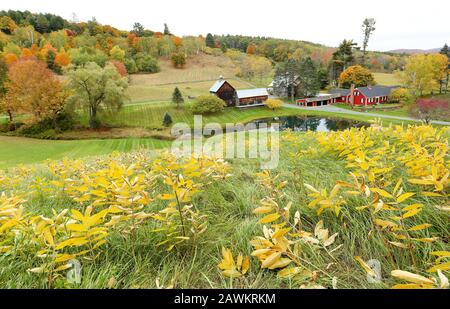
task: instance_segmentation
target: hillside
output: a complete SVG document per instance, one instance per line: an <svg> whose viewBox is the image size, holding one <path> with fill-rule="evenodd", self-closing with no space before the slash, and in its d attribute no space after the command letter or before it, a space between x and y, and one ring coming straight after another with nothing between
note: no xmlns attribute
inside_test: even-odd
<svg viewBox="0 0 450 309"><path fill-rule="evenodd" d="M209 93L209 89L212 85L221 75L231 82L237 89L248 88L254 88L252 84L241 79L236 76L237 69L231 60L227 57L223 55L215 56L200 53L189 58L186 66L182 69L174 68L170 61L163 58L159 59L159 64L161 68L160 72L152 74L136 74L130 75L130 86L127 93L132 103L136 103L150 101L166 101L171 99L172 93L175 87L179 88L185 97L192 96L197 96Z"/></svg>
<svg viewBox="0 0 450 309"><path fill-rule="evenodd" d="M398 49L387 51L389 53L403 54L412 55L417 54L421 54L438 53L439 52L441 48L434 48L432 49Z"/></svg>

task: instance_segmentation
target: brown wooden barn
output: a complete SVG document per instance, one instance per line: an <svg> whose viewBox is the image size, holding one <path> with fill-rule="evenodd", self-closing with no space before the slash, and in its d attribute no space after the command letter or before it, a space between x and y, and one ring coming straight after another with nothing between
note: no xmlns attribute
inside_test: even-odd
<svg viewBox="0 0 450 309"><path fill-rule="evenodd" d="M263 105L268 98L269 95L266 88L262 88L237 90L228 82L221 76L210 89L210 93L215 95L226 102L227 106L239 106L237 107L252 106Z"/></svg>

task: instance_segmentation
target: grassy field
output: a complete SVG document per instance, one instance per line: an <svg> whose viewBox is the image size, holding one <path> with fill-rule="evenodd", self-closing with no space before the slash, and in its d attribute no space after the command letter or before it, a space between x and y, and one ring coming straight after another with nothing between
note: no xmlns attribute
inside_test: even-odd
<svg viewBox="0 0 450 309"><path fill-rule="evenodd" d="M104 115L103 120L108 124L114 126L127 126L142 127L151 129L156 128L163 128L162 124L162 120L165 112L169 112L173 120L173 123L183 122L193 126L194 116L186 107L178 108L171 102L159 102L157 103L140 104L129 106L125 106L121 112L113 116ZM250 108L226 108L223 113L203 116L203 122L211 122L218 123L222 125L228 123L245 123L256 119L280 116L294 115L306 113L304 111L286 108L282 108L278 110L272 111L265 107L252 107ZM83 119L83 123L87 123L87 119Z"/></svg>
<svg viewBox="0 0 450 309"><path fill-rule="evenodd" d="M115 151L124 152L141 149L158 149L169 146L169 142L150 138L134 139L129 138L125 139L85 140L73 141L64 141L42 140L17 137L12 137L0 136L0 169L22 164L38 163L48 159L51 160L60 159L65 157L70 158L80 158L95 155L107 154Z"/></svg>
<svg viewBox="0 0 450 309"><path fill-rule="evenodd" d="M44 240L31 247L16 241L8 253L0 255L0 287L5 288L153 288L161 286L179 288L300 288L304 287L345 288L389 288L402 281L391 276L391 271L398 269L437 279L436 273L426 272L436 261L430 252L448 250L449 213L434 206L448 204L448 196L433 197L421 195L423 190L432 191L431 187L411 185L406 179L412 177L412 170L427 175L432 172L426 159L439 146L432 128L422 127L415 129L391 129L387 132L373 128L370 133L346 132L337 133L327 142L318 140L329 135L286 135L282 140L279 166L270 172L269 187L272 182L276 189L263 186L259 160L241 159L230 160L229 178L205 176L188 176L193 166L178 162L185 180L194 177L193 184L202 184L189 202L199 214L207 216L207 227L204 232L183 242L169 252L164 245L156 246L167 238L159 228L163 225L155 219L125 221L112 227L105 224L122 213L107 214L94 228L107 230L106 242L87 254L75 257L82 264L81 283L67 283L65 270L52 275L27 271L38 267L53 259L35 255L37 250L48 247ZM83 211L95 200L94 214L109 208L109 203L102 204L103 185L112 188L123 178L146 180L138 183L151 197L135 212L165 215L162 211L170 202L166 197L172 188L162 181L162 171L153 169L153 158L132 154L114 156L95 158L76 163L59 164L51 170L45 166L0 173L0 189L6 192L16 192L24 202L24 210L28 215L23 220L26 229L27 218L41 215L52 218L52 208L58 213L67 208ZM401 192L413 192L414 195L390 207L424 206L415 215L402 219L402 226L411 227L426 224L428 229L407 232L376 228L380 219L396 221L390 218L398 212L383 208L375 213L372 203L378 195L371 191L368 197L358 185L356 194L345 194L350 188L341 188L338 194L325 205L333 207L339 198L345 200L337 216L331 207L318 213L319 205L307 206L313 199L308 184L328 196L338 181L354 184L349 172L367 173L358 163L365 163L348 156L338 156L341 150L350 147L363 148L364 153L379 151L380 147L390 147L380 158L376 168L390 166L389 171L376 174L377 180L362 184L374 188L383 178L383 190L393 192L397 179L402 177ZM255 208L262 205L261 199L272 197L280 207L290 207L290 217L293 223L294 213L299 212L301 234L311 233L309 239L289 233L286 237L300 244L300 250L286 257L302 260L299 264L291 262L288 267L300 266L301 272L295 278L282 278L277 275L277 270L263 269L261 262L251 254L254 250L250 241L265 234L263 227L278 223L284 220L264 224L259 221L263 216L254 213ZM235 258L239 252L250 258L250 268L244 276L232 279L223 276L217 266L222 259L221 247L229 248ZM369 283L363 267L354 259L359 255L364 261L374 259L380 262L382 271L381 283ZM311 238L319 237L314 232L319 222L323 222L327 237L336 234L333 242L325 247L322 242L312 243ZM399 236L405 234L425 241L415 241L409 250L391 245L387 241L397 244L407 242ZM400 156L423 162L408 169L406 164L396 159ZM75 233L66 235L62 230L53 240L59 244ZM56 249L60 252L79 252L89 246ZM162 156L164 171L170 166L177 171L169 157ZM128 200L112 194L107 196L120 206ZM411 145L411 140L424 150L420 158ZM72 217L72 212L58 217L64 222ZM447 166L440 164L439 175L449 170ZM156 182L147 181L149 174L158 177ZM347 140L365 141L359 147ZM437 155L431 159L440 162L444 160ZM443 193L448 194L448 186L444 183ZM96 186L96 179L102 179L102 183ZM36 232L36 238L40 240L43 236ZM89 197L80 202L78 197ZM59 187L58 181L63 181L63 187ZM178 215L169 220L179 220Z"/></svg>
<svg viewBox="0 0 450 309"><path fill-rule="evenodd" d="M391 86L401 85L401 82L395 74L391 73L372 73L374 77L376 82L380 85Z"/></svg>
<svg viewBox="0 0 450 309"><path fill-rule="evenodd" d="M214 56L202 54L190 58L185 68L181 69L177 69L173 67L170 61L162 59L159 62L161 68L161 72L154 74L135 74L130 76L130 87L126 91L131 103L153 101L161 101L170 100L173 90L178 86L184 96L197 96L209 93L209 89L216 80L222 75L237 89L250 88L255 88L254 84L237 78L235 74L236 68L229 58L225 56Z"/></svg>

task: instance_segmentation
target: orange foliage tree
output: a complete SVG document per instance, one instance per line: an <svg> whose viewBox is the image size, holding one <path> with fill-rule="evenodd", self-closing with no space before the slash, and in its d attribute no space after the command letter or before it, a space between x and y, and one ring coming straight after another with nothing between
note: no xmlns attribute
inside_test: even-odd
<svg viewBox="0 0 450 309"><path fill-rule="evenodd" d="M7 65L10 66L19 60L17 55L13 53L8 53L4 55L4 60Z"/></svg>
<svg viewBox="0 0 450 309"><path fill-rule="evenodd" d="M48 117L52 117L63 108L64 103L67 96L58 78L49 70L43 61L21 59L9 68L8 76L8 80L5 84L6 94L1 103L1 108L8 113L11 122L14 114L29 114L33 116L33 121L38 121Z"/></svg>
<svg viewBox="0 0 450 309"><path fill-rule="evenodd" d="M251 55L255 54L255 47L253 43L250 43L247 48L247 54L253 54Z"/></svg>
<svg viewBox="0 0 450 309"><path fill-rule="evenodd" d="M70 58L67 52L66 53L64 49L62 49L61 52L57 53L55 59L54 64L59 67L62 68L63 68L69 65L71 61L70 62Z"/></svg>
<svg viewBox="0 0 450 309"><path fill-rule="evenodd" d="M368 69L358 65L354 65L356 66L351 66L341 73L339 77L339 83L345 88L350 88L353 83L357 87L362 87L370 85L374 85L375 83L374 77Z"/></svg>
<svg viewBox="0 0 450 309"><path fill-rule="evenodd" d="M128 74L127 70L124 64L124 63L121 62L116 60L111 60L110 63L112 63L118 72L122 77L126 77Z"/></svg>

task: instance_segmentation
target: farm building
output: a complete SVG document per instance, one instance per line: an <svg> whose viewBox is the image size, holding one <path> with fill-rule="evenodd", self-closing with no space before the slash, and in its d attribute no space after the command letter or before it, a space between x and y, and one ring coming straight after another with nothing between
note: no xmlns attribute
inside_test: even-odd
<svg viewBox="0 0 450 309"><path fill-rule="evenodd" d="M266 88L262 88L237 90L227 81L221 76L214 84L210 89L210 93L215 95L226 102L227 106L235 106L239 107L263 105L268 98L269 95Z"/></svg>
<svg viewBox="0 0 450 309"><path fill-rule="evenodd" d="M388 103L390 94L393 89L398 88L398 86L368 86L366 87L359 87L353 89L353 101L355 105L371 105L381 103ZM297 105L308 106L318 106L327 105L335 103L352 103L351 89L331 89L328 94L321 94L316 97L310 98L306 98L297 100Z"/></svg>

